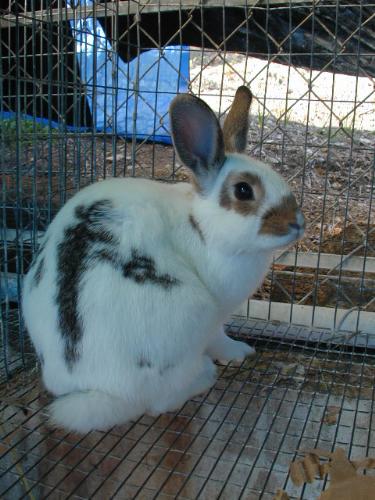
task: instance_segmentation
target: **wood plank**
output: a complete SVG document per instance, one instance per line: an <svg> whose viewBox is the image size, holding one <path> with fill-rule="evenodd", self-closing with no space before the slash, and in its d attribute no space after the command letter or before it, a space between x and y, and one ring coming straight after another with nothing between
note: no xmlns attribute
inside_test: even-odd
<svg viewBox="0 0 375 500"><path fill-rule="evenodd" d="M343 256L335 254L299 252L296 259L295 252L279 252L275 260L276 264L295 267L301 267L315 269L319 266L319 269L329 269L340 268L346 271L356 272L375 273L375 257L349 256ZM341 260L343 261L341 265Z"/></svg>
<svg viewBox="0 0 375 500"><path fill-rule="evenodd" d="M313 328L285 323L255 319L246 319L240 316L234 316L225 324L227 332L237 337L238 333L247 336L251 342L252 337L264 337L268 339L272 338L281 342L288 341L293 342L300 341L306 341L310 343L331 344L361 347L366 349L370 348L375 349L375 336L366 334L359 333L355 335L346 332L340 333L336 333L329 329L317 328ZM239 333L237 325L241 325L241 331Z"/></svg>
<svg viewBox="0 0 375 500"><path fill-rule="evenodd" d="M277 321L282 323L298 325L308 327L321 328L331 330L335 330L344 316L348 313L348 309L337 309L336 320L335 319L335 309L326 307L302 305L293 305L286 303L262 301L250 299L249 304L246 301L235 313L235 315L269 321ZM365 334L370 334L374 336L374 340L373 344L375 345L375 312L370 312L362 311L359 316L358 330ZM352 311L346 318L342 325L341 329L350 332L355 332L358 318L358 311Z"/></svg>

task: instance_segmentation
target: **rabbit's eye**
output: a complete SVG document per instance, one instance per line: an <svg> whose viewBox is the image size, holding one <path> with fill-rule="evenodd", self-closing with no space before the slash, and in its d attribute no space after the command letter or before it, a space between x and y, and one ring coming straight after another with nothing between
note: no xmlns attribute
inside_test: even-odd
<svg viewBox="0 0 375 500"><path fill-rule="evenodd" d="M235 197L239 200L243 201L250 200L254 200L254 193L252 188L248 183L244 182L239 182L241 183L237 183L234 187L234 191Z"/></svg>

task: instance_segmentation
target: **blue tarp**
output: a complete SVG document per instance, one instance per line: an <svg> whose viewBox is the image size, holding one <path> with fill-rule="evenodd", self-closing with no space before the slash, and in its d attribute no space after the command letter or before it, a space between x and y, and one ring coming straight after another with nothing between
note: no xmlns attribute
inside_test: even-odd
<svg viewBox="0 0 375 500"><path fill-rule="evenodd" d="M113 50L111 44L106 38L104 31L99 22L92 19L71 21L71 27L75 41L81 80L85 84L87 97L96 130L114 132L127 136L132 136L170 143L168 108L170 102L177 93L187 92L189 77L189 48L184 46L171 46L161 49L153 49L141 54L130 62L124 62ZM91 0L86 0L86 6L92 6Z"/></svg>

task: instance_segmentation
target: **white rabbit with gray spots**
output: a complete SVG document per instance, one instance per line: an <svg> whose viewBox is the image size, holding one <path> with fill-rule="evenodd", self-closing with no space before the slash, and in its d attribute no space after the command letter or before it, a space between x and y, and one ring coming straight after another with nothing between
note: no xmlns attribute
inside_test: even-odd
<svg viewBox="0 0 375 500"><path fill-rule="evenodd" d="M246 87L240 87L222 129L212 110L201 100L191 95L181 94L174 99L170 109L171 127L175 149L184 165L191 170L193 183L174 184L131 178L105 180L83 189L67 202L50 225L36 259L24 280L23 311L27 328L41 362L45 387L56 397L50 408L52 424L80 432L107 428L136 418L145 413L155 415L180 408L189 398L207 391L216 381L215 360L242 360L254 351L248 344L230 339L221 327L232 312L256 290L268 269L275 250L293 243L303 235L304 219L287 184L268 166L243 154L246 144L251 93Z"/></svg>

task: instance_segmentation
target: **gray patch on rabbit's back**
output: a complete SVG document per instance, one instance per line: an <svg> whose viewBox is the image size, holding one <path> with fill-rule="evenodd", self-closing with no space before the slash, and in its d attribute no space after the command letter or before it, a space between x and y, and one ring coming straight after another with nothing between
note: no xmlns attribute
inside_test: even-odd
<svg viewBox="0 0 375 500"><path fill-rule="evenodd" d="M118 258L117 260L116 258L110 250L103 248L102 249L96 250L90 255L90 259L95 260L93 261L105 262L111 264L114 268L119 269L121 268L121 263Z"/></svg>
<svg viewBox="0 0 375 500"><path fill-rule="evenodd" d="M138 361L137 363L138 367L143 368L151 368L152 366L151 360L150 360L145 356L141 356Z"/></svg>
<svg viewBox="0 0 375 500"><path fill-rule="evenodd" d="M114 237L109 230L105 227L105 223L111 221L113 216L113 205L111 201L105 199L103 200L98 200L88 206L80 205L75 208L75 215L78 220L88 228L88 238L90 242L113 243Z"/></svg>
<svg viewBox="0 0 375 500"><path fill-rule="evenodd" d="M111 253L105 249L100 249L95 251L90 255L90 259L98 262L110 264L116 271L120 271L124 278L128 278L133 279L137 284L151 283L162 286L164 289L168 289L176 285L181 284L179 280L167 274L156 274L156 265L153 259L148 256L142 256L136 251L132 250L132 259L124 263L119 255Z"/></svg>
<svg viewBox="0 0 375 500"><path fill-rule="evenodd" d="M56 302L59 310L59 326L65 343L64 356L70 370L79 358L79 346L82 336L82 326L78 310L79 284L84 273L87 269L89 261L88 257L94 245L99 243L111 248L118 244L118 240L105 225L111 218L110 212L113 206L110 200L99 200L88 206L80 205L75 208L75 215L78 220L76 224L66 228L63 238L57 249L58 257L57 269L58 273Z"/></svg>
<svg viewBox="0 0 375 500"><path fill-rule="evenodd" d="M129 278L139 284L151 283L162 286L163 288L168 289L180 284L180 281L176 278L171 276L167 273L163 274L158 274L156 268L156 262L149 256L140 254L137 249L132 249L131 254L131 259L123 265L123 274L125 278Z"/></svg>

